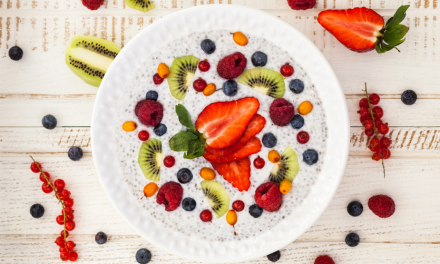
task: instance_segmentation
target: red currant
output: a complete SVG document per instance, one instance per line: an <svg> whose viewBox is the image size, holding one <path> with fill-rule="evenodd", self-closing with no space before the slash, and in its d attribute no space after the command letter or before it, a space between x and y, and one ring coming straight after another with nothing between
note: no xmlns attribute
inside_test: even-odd
<svg viewBox="0 0 440 264"><path fill-rule="evenodd" d="M369 137L373 136L375 134L373 129L369 130L365 130L365 135Z"/></svg>
<svg viewBox="0 0 440 264"><path fill-rule="evenodd" d="M40 172L40 171L36 164L34 162L32 163L31 164L30 168L32 172L36 173ZM41 169L42 169L42 167L40 163L36 162Z"/></svg>
<svg viewBox="0 0 440 264"><path fill-rule="evenodd" d="M367 119L369 120L365 121L364 126L366 130L370 130L374 129L374 123L372 119Z"/></svg>
<svg viewBox="0 0 440 264"><path fill-rule="evenodd" d="M201 78L199 78L193 82L193 88L198 92L203 92L204 89L207 85L206 81Z"/></svg>
<svg viewBox="0 0 440 264"><path fill-rule="evenodd" d="M74 215L72 214L66 214L66 220L69 221L70 221L74 219Z"/></svg>
<svg viewBox="0 0 440 264"><path fill-rule="evenodd" d="M387 124L382 123L377 129L379 133L384 135L388 133L389 132L389 128Z"/></svg>
<svg viewBox="0 0 440 264"><path fill-rule="evenodd" d="M66 206L64 207L64 211L66 214L73 213L74 212L72 207ZM62 213L63 215L63 210Z"/></svg>
<svg viewBox="0 0 440 264"><path fill-rule="evenodd" d="M384 159L389 159L391 155L391 153L389 149L386 149L387 154L384 156Z"/></svg>
<svg viewBox="0 0 440 264"><path fill-rule="evenodd" d="M239 212L243 210L244 208L244 202L240 200L237 200L233 202L232 206L235 211Z"/></svg>
<svg viewBox="0 0 440 264"><path fill-rule="evenodd" d="M161 84L164 80L164 79L160 77L158 73L157 73L153 75L153 82L157 85Z"/></svg>
<svg viewBox="0 0 440 264"><path fill-rule="evenodd" d="M62 198L66 198L70 196L70 192L66 189L64 189L58 193Z"/></svg>
<svg viewBox="0 0 440 264"><path fill-rule="evenodd" d="M78 254L74 251L70 251L70 259L68 259L72 262L76 261L78 258Z"/></svg>
<svg viewBox="0 0 440 264"><path fill-rule="evenodd" d="M375 120L376 130L382 123L381 119L376 119L375 117Z"/></svg>
<svg viewBox="0 0 440 264"><path fill-rule="evenodd" d="M255 168L260 169L262 169L265 165L265 160L263 158L259 157L258 157L254 160L253 164L254 163Z"/></svg>
<svg viewBox="0 0 440 264"><path fill-rule="evenodd" d="M304 131L302 131L297 134L297 140L300 144L304 144L308 142L310 137L308 133Z"/></svg>
<svg viewBox="0 0 440 264"><path fill-rule="evenodd" d="M365 117L361 117L360 120L360 121L363 126L365 126L365 122L369 120L372 120L371 117L367 117L369 116Z"/></svg>
<svg viewBox="0 0 440 264"><path fill-rule="evenodd" d="M42 185L42 189L44 193L51 193L53 190L49 183L45 182L47 183L43 183Z"/></svg>
<svg viewBox="0 0 440 264"><path fill-rule="evenodd" d="M359 102L359 107L364 107L368 108L369 107L367 98L362 98Z"/></svg>
<svg viewBox="0 0 440 264"><path fill-rule="evenodd" d="M75 226L75 222L73 221L69 221L65 223L65 226L66 230L70 231L74 230Z"/></svg>
<svg viewBox="0 0 440 264"><path fill-rule="evenodd" d="M360 116L363 117L369 117L370 115L370 113L368 107L361 107L359 111Z"/></svg>
<svg viewBox="0 0 440 264"><path fill-rule="evenodd" d="M379 103L380 99L379 95L375 93L369 95L370 104L375 105L377 105Z"/></svg>
<svg viewBox="0 0 440 264"><path fill-rule="evenodd" d="M60 247L64 247L65 245L65 241L63 237L60 236L56 238L55 243Z"/></svg>
<svg viewBox="0 0 440 264"><path fill-rule="evenodd" d="M210 68L210 64L207 60L203 60L202 62L201 60L198 66L199 70L202 72L207 72Z"/></svg>
<svg viewBox="0 0 440 264"><path fill-rule="evenodd" d="M289 77L293 75L294 71L294 68L288 63L287 63L282 66L281 66L280 70L281 74L285 77Z"/></svg>
<svg viewBox="0 0 440 264"><path fill-rule="evenodd" d="M382 147L389 148L389 147L391 144L391 140L387 137L382 137L380 141L380 143Z"/></svg>
<svg viewBox="0 0 440 264"><path fill-rule="evenodd" d="M372 109L373 115L375 119L378 118L382 118L384 113L382 108L379 106L377 106Z"/></svg>
<svg viewBox="0 0 440 264"><path fill-rule="evenodd" d="M70 258L70 253L68 252L64 252L60 253L60 259L63 261L68 261Z"/></svg>
<svg viewBox="0 0 440 264"><path fill-rule="evenodd" d="M73 198L72 200L70 197L65 198L61 199L63 200L65 206L68 207L72 207L74 204Z"/></svg>
<svg viewBox="0 0 440 264"><path fill-rule="evenodd" d="M66 234L66 239L69 235L69 232L66 230L62 230L60 233L61 237L63 237L64 239L64 234L65 236ZM65 231L65 234L64 233Z"/></svg>
<svg viewBox="0 0 440 264"><path fill-rule="evenodd" d="M65 186L65 182L61 179L57 179L56 181L55 179L54 185L57 189L57 192L61 192L64 188Z"/></svg>
<svg viewBox="0 0 440 264"><path fill-rule="evenodd" d="M68 251L65 246L60 246L59 249L60 254L61 253L65 252L69 252Z"/></svg>
<svg viewBox="0 0 440 264"><path fill-rule="evenodd" d="M73 241L69 241L67 242L66 243L66 247L70 252L70 250L74 250L74 248L76 245Z"/></svg>
<svg viewBox="0 0 440 264"><path fill-rule="evenodd" d="M63 225L64 223L64 216L62 215L60 215L56 217L56 221L59 225Z"/></svg>
<svg viewBox="0 0 440 264"><path fill-rule="evenodd" d="M163 162L165 166L169 168L173 166L174 166L175 162L175 158L173 156L167 155L169 156L166 156Z"/></svg>
<svg viewBox="0 0 440 264"><path fill-rule="evenodd" d="M44 172L44 174L43 176L43 173L40 173L40 177L39 175L40 181L45 182L47 182L44 176L44 175L48 178L49 180L50 178L50 176L48 172Z"/></svg>
<svg viewBox="0 0 440 264"><path fill-rule="evenodd" d="M381 159L385 159L384 158L388 153L387 154L387 149L382 147L376 150L376 152L377 156Z"/></svg>
<svg viewBox="0 0 440 264"><path fill-rule="evenodd" d="M210 222L212 219L212 215L211 211L207 210L203 210L200 214L200 219L204 222Z"/></svg>
<svg viewBox="0 0 440 264"><path fill-rule="evenodd" d="M378 155L376 154L378 153L374 153L372 156L372 159L376 161L379 161L380 159Z"/></svg>
<svg viewBox="0 0 440 264"><path fill-rule="evenodd" d="M145 141L149 139L149 135L148 131L143 130L139 132L138 137L141 141Z"/></svg>
<svg viewBox="0 0 440 264"><path fill-rule="evenodd" d="M370 141L369 145L369 149L373 152L375 152L380 146L380 140L377 138L372 138Z"/></svg>

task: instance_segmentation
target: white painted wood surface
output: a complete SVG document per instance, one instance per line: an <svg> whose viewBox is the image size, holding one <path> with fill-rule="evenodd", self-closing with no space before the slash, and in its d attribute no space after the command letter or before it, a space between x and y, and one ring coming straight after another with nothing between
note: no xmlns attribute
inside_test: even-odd
<svg viewBox="0 0 440 264"><path fill-rule="evenodd" d="M338 263L440 263L440 176L440 0L319 0L314 10L294 11L289 8L286 0L155 0L156 9L144 14L126 7L123 0L109 0L97 11L89 11L77 0L0 0L0 263L60 263L57 248L53 242L60 229L54 219L61 211L54 198L41 192L41 182L29 169L31 154L40 162L53 178L64 178L75 199L75 219L77 226L71 237L78 243L79 263L135 263L134 254L139 247L148 247L154 254L152 263L194 263L158 249L141 238L123 221L106 197L94 170L90 145L90 131L91 113L97 89L86 84L71 73L64 62L64 52L67 44L74 35L92 35L113 41L122 47L142 29L170 13L189 7L206 4L236 4L262 9L281 18L303 32L326 56L339 78L347 99L351 121L350 156L344 178L332 203L315 225L299 239L282 250L281 263L312 263L319 254L329 254ZM403 4L411 4L405 23L411 28L401 52L357 54L346 49L317 23L316 18L320 10L332 8L340 9L362 6L374 8L383 16L391 16L396 8ZM363 133L356 113L358 100L362 97L363 82L368 82L370 92L380 93L382 100L380 104L386 111L383 120L390 124L392 158L386 161L387 177L383 178L380 163L371 160L371 153L366 147L368 139ZM396 215L388 219L380 219L367 210L368 197L379 193L388 194L396 200ZM360 200L364 205L364 213L357 219L346 214L346 205L353 200ZM414 89L420 98L414 106L404 106L400 101L400 94L407 89ZM50 132L41 127L41 117L49 113L56 115L59 126ZM354 230L361 236L361 245L355 248L348 248L343 241L346 234ZM85 153L81 162L69 161L66 151L72 145L81 147ZM12 45L19 45L26 53L20 62L11 61L6 54ZM36 221L29 214L29 206L38 202L47 208L44 217ZM92 240L97 231L105 231L109 236L109 242L101 247ZM268 263L267 259L261 258L248 263Z"/></svg>

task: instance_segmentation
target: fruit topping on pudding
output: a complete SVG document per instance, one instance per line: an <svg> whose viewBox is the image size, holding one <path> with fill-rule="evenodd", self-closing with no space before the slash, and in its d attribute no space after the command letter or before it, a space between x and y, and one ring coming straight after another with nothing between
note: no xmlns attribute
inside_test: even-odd
<svg viewBox="0 0 440 264"><path fill-rule="evenodd" d="M158 125L161 121L163 117L163 106L159 103L157 101L149 100L143 100L138 102L135 108L135 113L136 115L139 119L141 123L147 126L154 126Z"/></svg>
<svg viewBox="0 0 440 264"><path fill-rule="evenodd" d="M194 56L188 55L189 56L184 56L174 59L169 70L169 75L167 79L170 91L172 96L179 100L183 100L187 94L188 90L191 85L200 60Z"/></svg>
<svg viewBox="0 0 440 264"><path fill-rule="evenodd" d="M211 162L218 163L227 163L240 160L249 156L253 154L258 153L261 149L262 145L260 141L257 137L253 137L251 140L246 143L247 144L235 152L227 155L221 155L213 154L205 149L205 151L204 158L209 161Z"/></svg>
<svg viewBox="0 0 440 264"><path fill-rule="evenodd" d="M157 139L150 139L142 143L139 150L138 159L138 163L145 177L146 178L152 181L160 181L160 170L163 158L162 149L162 142Z"/></svg>
<svg viewBox="0 0 440 264"><path fill-rule="evenodd" d="M183 194L183 189L179 183L173 182L168 182L163 185L162 186L159 190L156 197L156 202L159 204L164 204L165 206L165 210L168 211L172 211L176 210L179 206L181 202Z"/></svg>
<svg viewBox="0 0 440 264"><path fill-rule="evenodd" d="M259 206L265 210L271 212L278 211L281 206L282 200L282 195L277 184L272 182L266 182L261 185L256 189L254 198L258 206Z"/></svg>
<svg viewBox="0 0 440 264"><path fill-rule="evenodd" d="M247 86L252 88L261 93L275 98L283 98L285 91L285 84L283 76L278 72L270 69L259 67L254 68L250 69L244 71L237 80L240 83Z"/></svg>
<svg viewBox="0 0 440 264"><path fill-rule="evenodd" d="M288 145L282 153L280 161L278 164L274 164L272 169L270 173L269 180L279 185L283 180L288 180L292 183L299 171L299 164L297 156L295 151Z"/></svg>
<svg viewBox="0 0 440 264"><path fill-rule="evenodd" d="M219 62L217 67L217 71L220 76L225 79L232 79L236 78L242 74L247 64L247 60L245 56L241 53L237 52L224 58Z"/></svg>
<svg viewBox="0 0 440 264"><path fill-rule="evenodd" d="M250 182L251 171L250 166L250 161L249 156L245 158L240 160L222 164L218 163L211 163L214 168L219 174L223 176L224 179L230 183L241 192L242 191L248 191L251 183Z"/></svg>
<svg viewBox="0 0 440 264"><path fill-rule="evenodd" d="M208 200L209 205L216 215L218 219L225 214L229 209L230 199L228 194L221 184L215 181L209 181L205 180L201 182L201 187L203 192L205 196Z"/></svg>
<svg viewBox="0 0 440 264"><path fill-rule="evenodd" d="M274 100L271 105L269 111L271 119L273 123L279 126L286 126L292 119L295 113L295 112L293 104L282 98L277 98L279 99Z"/></svg>

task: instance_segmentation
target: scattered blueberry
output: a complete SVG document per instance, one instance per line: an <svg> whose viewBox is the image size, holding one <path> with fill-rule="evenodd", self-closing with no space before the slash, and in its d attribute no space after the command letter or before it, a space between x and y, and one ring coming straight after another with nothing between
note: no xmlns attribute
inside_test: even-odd
<svg viewBox="0 0 440 264"><path fill-rule="evenodd" d="M150 262L152 257L151 253L148 249L142 248L136 252L136 261L141 264L145 264Z"/></svg>
<svg viewBox="0 0 440 264"><path fill-rule="evenodd" d="M354 233L351 233L347 235L345 239L346 244L351 247L355 247L360 243L360 239L358 235L359 234Z"/></svg>
<svg viewBox="0 0 440 264"><path fill-rule="evenodd" d="M256 204L253 205L249 207L249 211L250 215L254 217L255 218L257 218L261 216L263 212L263 209Z"/></svg>
<svg viewBox="0 0 440 264"><path fill-rule="evenodd" d="M98 232L95 236L95 242L98 244L105 244L107 241L107 235L103 232Z"/></svg>
<svg viewBox="0 0 440 264"><path fill-rule="evenodd" d="M306 164L311 165L315 164L318 160L318 154L315 150L311 149L307 149L303 154L303 160Z"/></svg>
<svg viewBox="0 0 440 264"><path fill-rule="evenodd" d="M146 99L149 100L157 101L158 97L158 93L155 91L148 91L146 95Z"/></svg>
<svg viewBox="0 0 440 264"><path fill-rule="evenodd" d="M209 39L206 39L201 42L201 47L203 51L207 54L211 54L216 50L216 46L214 42L213 41Z"/></svg>
<svg viewBox="0 0 440 264"><path fill-rule="evenodd" d="M360 202L356 201L353 201L349 203L347 207L347 212L352 216L356 217L362 214L363 210L363 206Z"/></svg>
<svg viewBox="0 0 440 264"><path fill-rule="evenodd" d="M167 131L167 126L161 123L159 124L158 125L154 127L154 132L157 136L161 136L165 134Z"/></svg>
<svg viewBox="0 0 440 264"><path fill-rule="evenodd" d="M194 210L196 206L196 201L192 198L188 197L184 199L183 198L182 205L183 209L187 211L192 211Z"/></svg>
<svg viewBox="0 0 440 264"><path fill-rule="evenodd" d="M189 169L185 168L181 168L177 173L177 177L179 182L183 184L189 183L193 178L193 174L192 173Z"/></svg>
<svg viewBox="0 0 440 264"><path fill-rule="evenodd" d="M404 104L409 105L411 105L415 103L417 99L417 94L412 90L407 90L403 92L401 96L401 100Z"/></svg>
<svg viewBox="0 0 440 264"><path fill-rule="evenodd" d="M9 56L12 60L16 61L20 60L23 56L23 51L20 47L16 46L14 46L9 49Z"/></svg>
<svg viewBox="0 0 440 264"><path fill-rule="evenodd" d="M262 67L266 65L267 63L267 55L264 53L260 51L258 51L254 53L251 58L252 64L256 67Z"/></svg>
<svg viewBox="0 0 440 264"><path fill-rule="evenodd" d="M277 138L271 133L265 133L262 139L263 143L264 146L268 148L273 148L277 143Z"/></svg>
<svg viewBox="0 0 440 264"><path fill-rule="evenodd" d="M83 154L83 152L81 148L74 146L70 148L68 152L68 156L71 160L76 161L80 160L82 158Z"/></svg>
<svg viewBox="0 0 440 264"><path fill-rule="evenodd" d="M280 251L279 250L275 252L268 255L267 256L268 260L272 262L276 262L280 259L281 255Z"/></svg>
<svg viewBox="0 0 440 264"><path fill-rule="evenodd" d="M302 92L303 92L304 88L304 84L301 80L297 79L293 79L295 80L291 80L289 84L289 88L293 93L298 94Z"/></svg>
<svg viewBox="0 0 440 264"><path fill-rule="evenodd" d="M42 120L42 124L45 128L50 130L55 128L57 125L57 120L54 116L49 114L49 115L44 116Z"/></svg>
<svg viewBox="0 0 440 264"><path fill-rule="evenodd" d="M44 214L44 207L42 205L38 204L35 204L30 207L30 214L35 218L39 218L43 216Z"/></svg>
<svg viewBox="0 0 440 264"><path fill-rule="evenodd" d="M295 129L299 129L303 127L304 125L304 119L301 115L297 114L295 114L293 118L290 122L291 126Z"/></svg>
<svg viewBox="0 0 440 264"><path fill-rule="evenodd" d="M227 80L223 85L223 92L228 96L235 96L237 94L238 88L237 82L234 80Z"/></svg>

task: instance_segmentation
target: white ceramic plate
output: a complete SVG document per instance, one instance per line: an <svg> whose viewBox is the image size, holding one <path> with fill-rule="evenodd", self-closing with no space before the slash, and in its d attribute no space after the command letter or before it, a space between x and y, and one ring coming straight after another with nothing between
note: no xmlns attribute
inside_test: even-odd
<svg viewBox="0 0 440 264"><path fill-rule="evenodd" d="M296 29L280 19L261 11L240 6L228 5L207 5L183 10L161 19L143 30L124 47L110 67L99 89L94 108L92 120L92 147L94 162L102 185L112 203L128 223L143 237L157 246L180 256L200 261L211 262L226 262L243 261L264 256L284 247L299 237L319 218L330 202L336 191L344 172L348 155L349 141L349 120L345 98L335 74L324 57L311 41ZM288 52L307 72L318 92L323 104L327 119L328 133L327 147L321 172L309 195L297 209L274 228L256 237L241 241L211 242L189 238L164 227L161 223L144 211L132 195L128 187L122 178L115 153L116 149L113 142L113 126L119 99L131 74L141 63L144 58L159 49L164 44L193 32L210 30L212 29L227 29L232 32L240 31L266 38Z"/></svg>

